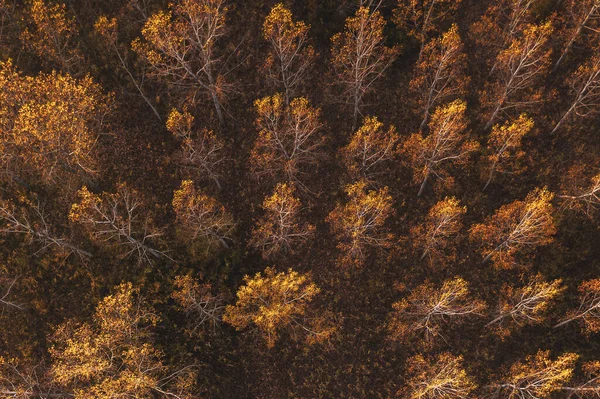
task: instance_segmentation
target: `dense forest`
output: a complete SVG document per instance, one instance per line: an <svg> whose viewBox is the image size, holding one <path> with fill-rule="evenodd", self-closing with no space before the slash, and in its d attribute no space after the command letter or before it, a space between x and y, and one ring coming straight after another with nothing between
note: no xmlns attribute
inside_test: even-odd
<svg viewBox="0 0 600 399"><path fill-rule="evenodd" d="M214 0L0 0L0 398L173 398L407 398L411 399L472 398L600 398L600 0Z"/></svg>

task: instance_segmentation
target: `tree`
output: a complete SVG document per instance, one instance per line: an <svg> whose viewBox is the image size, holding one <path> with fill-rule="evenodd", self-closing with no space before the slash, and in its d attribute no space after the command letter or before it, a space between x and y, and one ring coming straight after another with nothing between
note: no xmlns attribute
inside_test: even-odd
<svg viewBox="0 0 600 399"><path fill-rule="evenodd" d="M69 215L69 220L82 226L90 238L97 243L116 251L120 257L125 258L134 255L139 263L145 262L152 263L151 257L156 258L166 257L165 253L155 248L153 243L163 234L154 225L151 216L143 212L141 199L137 192L129 188L124 184L119 184L115 193L109 193L95 194L91 192L84 186L78 193L79 202L72 205Z"/></svg>
<svg viewBox="0 0 600 399"><path fill-rule="evenodd" d="M66 392L61 392L49 377L41 364L32 365L27 362L14 358L10 358L0 357L0 394L3 398L26 399L37 397L60 397L67 396Z"/></svg>
<svg viewBox="0 0 600 399"><path fill-rule="evenodd" d="M82 257L91 257L92 254L74 245L54 232L47 213L43 204L39 201L33 202L24 197L22 199L23 203L19 206L12 201L8 200L0 200L0 219L3 223L0 227L0 233L5 234L11 234L24 235L30 240L40 245L40 249L34 253L36 254L50 247L54 247L67 255L74 253Z"/></svg>
<svg viewBox="0 0 600 399"><path fill-rule="evenodd" d="M582 369L585 374L585 381L573 387L563 387L562 390L567 391L569 399L575 397L583 399L586 398L598 397L600 394L600 361L588 361L582 367Z"/></svg>
<svg viewBox="0 0 600 399"><path fill-rule="evenodd" d="M447 352L442 352L434 359L429 360L420 355L413 356L407 360L407 372L409 376L406 392L399 391L397 396L406 397L412 399L465 399L471 397L470 393L477 387L471 378L463 368L463 356L455 356Z"/></svg>
<svg viewBox="0 0 600 399"><path fill-rule="evenodd" d="M410 81L410 90L418 96L418 103L422 110L423 116L419 130L423 130L429 120L432 109L446 102L465 95L469 80L465 73L466 65L466 56L463 51L464 47L459 34L457 25L453 24L449 30L440 37L432 39L423 49L420 61L417 65L414 78Z"/></svg>
<svg viewBox="0 0 600 399"><path fill-rule="evenodd" d="M568 182L570 186L575 185L576 187L572 188L571 195L564 194L557 197L565 201L565 206L570 209L581 211L589 217L593 216L598 209L600 209L600 173L590 179L590 184L585 186L579 184L579 180L573 180L571 175Z"/></svg>
<svg viewBox="0 0 600 399"><path fill-rule="evenodd" d="M570 18L570 25L568 30L566 44L559 58L555 64L554 70L557 70L576 42L587 33L598 34L598 21L600 21L600 3L596 0L568 0L566 6L567 10L567 14Z"/></svg>
<svg viewBox="0 0 600 399"><path fill-rule="evenodd" d="M21 36L21 41L45 64L52 66L58 66L63 72L74 73L83 60L83 55L76 45L75 40L78 34L74 18L67 16L65 3L48 4L43 0L31 0L26 8L26 13L28 24Z"/></svg>
<svg viewBox="0 0 600 399"><path fill-rule="evenodd" d="M144 93L143 86L143 78L139 80L135 77L133 72L127 61L128 49L121 45L118 40L118 33L117 18L112 18L109 20L106 16L102 15L97 20L94 25L94 30L98 35L102 43L108 50L116 55L119 61L120 66L126 73L140 95L153 112L159 121L162 122L162 119L157 109L148 96Z"/></svg>
<svg viewBox="0 0 600 399"><path fill-rule="evenodd" d="M408 296L392 305L394 310L389 321L388 328L392 340L402 341L415 336L422 336L427 343L431 343L438 337L445 339L442 331L451 323L458 325L462 323L465 317L476 315L480 315L486 306L484 303L471 297L467 282L460 277L456 277L445 281L439 288L428 281L412 290Z"/></svg>
<svg viewBox="0 0 600 399"><path fill-rule="evenodd" d="M343 147L340 151L343 161L351 177L355 179L363 179L370 183L375 183L380 177L389 173L394 161L396 160L398 153L397 145L400 138L394 126L390 126L387 131L383 128L383 124L375 117L368 117L364 119L363 124L352 136L347 146Z"/></svg>
<svg viewBox="0 0 600 399"><path fill-rule="evenodd" d="M485 326L491 326L497 323L503 323L507 318L518 326L540 324L543 320L548 308L553 300L564 292L561 279L554 280L550 282L544 281L540 275L533 277L526 286L519 288L511 286L505 286L502 292L498 305L497 316Z"/></svg>
<svg viewBox="0 0 600 399"><path fill-rule="evenodd" d="M575 363L579 356L574 353L566 353L560 356L555 360L550 360L550 351L545 351L539 350L535 356L531 355L527 356L525 361L520 361L512 365L509 372L503 378L502 382L490 385L494 392L494 397L498 397L511 399L524 398L537 398L541 399L550 398L551 393L561 390L565 384L571 379Z"/></svg>
<svg viewBox="0 0 600 399"><path fill-rule="evenodd" d="M387 187L366 192L366 182L359 181L353 184L346 186L345 191L348 197L348 202L343 205L338 203L335 209L328 215L327 220L338 241L337 247L342 254L341 261L350 265L361 266L367 255L366 250L370 248L387 248L392 244L392 236L385 227L385 222L394 213L392 200Z"/></svg>
<svg viewBox="0 0 600 399"><path fill-rule="evenodd" d="M595 54L589 61L582 65L577 69L569 80L569 84L571 92L575 93L575 97L571 104L569 109L564 113L562 117L557 123L551 133L552 134L559 130L562 125L570 118L574 116L580 118L590 117L600 112L600 54Z"/></svg>
<svg viewBox="0 0 600 399"><path fill-rule="evenodd" d="M421 251L421 259L429 258L430 263L437 262L443 264L453 258L446 255L447 250L450 245L453 238L461 231L463 226L462 219L466 211L466 206L460 207L460 201L453 197L447 197L443 200L438 202L429 210L426 221L422 224L415 226L411 229L411 236L415 247Z"/></svg>
<svg viewBox="0 0 600 399"><path fill-rule="evenodd" d="M555 328L562 326L574 321L578 320L582 321L584 332L588 334L595 333L600 331L600 279L593 279L582 282L578 288L579 292L580 304L578 309L568 314L567 318L556 325Z"/></svg>
<svg viewBox="0 0 600 399"><path fill-rule="evenodd" d="M213 295L211 292L211 284L202 284L188 274L184 276L177 276L174 283L175 289L171 296L175 301L180 309L185 313L189 328L188 332L191 336L208 325L214 330L220 324L225 307L224 303L224 299L222 295Z"/></svg>
<svg viewBox="0 0 600 399"><path fill-rule="evenodd" d="M281 2L272 8L263 25L263 36L270 44L270 53L265 63L269 78L279 87L284 90L287 105L296 93L298 86L302 85L314 62L315 54L313 47L309 43L308 31L311 27L302 22L295 22L291 12Z"/></svg>
<svg viewBox="0 0 600 399"><path fill-rule="evenodd" d="M223 76L218 69L223 60L218 54L216 44L225 33L226 27L225 22L228 9L225 5L225 0L184 0L170 6L170 12L161 11L153 15L147 20L142 32L144 43L138 38L132 44L133 49L150 65L150 76L159 79L167 79L173 88L182 88L190 91L185 93L190 100L194 99L199 91L206 91L212 100L220 124L224 125L224 119L221 100L225 84Z"/></svg>
<svg viewBox="0 0 600 399"><path fill-rule="evenodd" d="M546 245L553 241L553 236L556 231L553 221L552 214L553 207L551 201L554 195L544 188L535 190L529 193L524 201L517 201L504 205L497 210L494 215L488 218L485 223L476 225L471 228L470 235L471 239L482 244L480 252L486 262L491 259L496 267L507 269L512 267L515 262L515 256L519 253L530 252L538 246Z"/></svg>
<svg viewBox="0 0 600 399"><path fill-rule="evenodd" d="M521 114L518 118L508 120L502 125L498 124L494 125L488 139L487 147L489 154L487 158L491 164L488 179L483 189L484 191L491 182L496 172L505 173L514 173L514 164L525 155L521 148L522 138L532 130L534 126L533 120L525 114Z"/></svg>
<svg viewBox="0 0 600 399"><path fill-rule="evenodd" d="M12 294L11 291L19 279L16 277L9 278L5 276L0 276L0 307L10 308L18 310L25 310L25 306L16 301L11 298ZM2 362L0 357L0 359L0 365ZM1 387L0 390L1 393Z"/></svg>
<svg viewBox="0 0 600 399"><path fill-rule="evenodd" d="M322 154L320 148L323 143L324 137L319 134L322 127L320 120L320 110L310 106L308 100L304 98L296 98L291 101L289 107L285 105L284 98L280 93L270 97L266 97L255 101L255 106L258 116L256 124L260 129L258 137L254 144L250 161L252 168L258 176L266 175L275 178L284 178L299 185L299 187L305 187L300 180L301 175L305 173L308 167L316 166Z"/></svg>
<svg viewBox="0 0 600 399"><path fill-rule="evenodd" d="M290 269L286 272L276 272L274 268L267 267L263 274L257 273L254 277L244 276L245 285L238 289L236 305L228 305L223 316L223 320L239 330L243 330L252 325L257 328L265 340L269 348L273 347L283 330L289 331L295 339L299 333L305 336L309 344L326 340L334 331L333 326L327 326L322 316L316 315L310 304L321 291L311 280L309 274L300 274Z"/></svg>
<svg viewBox="0 0 600 399"><path fill-rule="evenodd" d="M551 21L538 25L530 25L524 29L522 36L515 38L511 43L509 47L500 52L497 57L494 72L494 78L483 94L482 101L491 111L484 129L489 129L499 116L513 110L518 111L525 107L531 107L541 102L541 94L535 90L536 83L543 78L546 74L550 59L551 50L548 45L549 39L553 31Z"/></svg>
<svg viewBox="0 0 600 399"><path fill-rule="evenodd" d="M356 128L361 110L364 96L371 91L373 84L380 78L396 57L399 51L396 47L390 48L385 46L383 32L385 21L380 12L376 10L372 12L366 7L360 7L354 16L346 20L344 32L335 34L332 38L332 57L331 62L340 84L344 87L343 96L344 100L352 104L353 109L352 130Z"/></svg>
<svg viewBox="0 0 600 399"><path fill-rule="evenodd" d="M262 206L265 212L264 216L258 221L252 233L251 245L256 248L260 249L264 258L270 258L280 254L293 253L297 246L301 245L314 234L314 226L300 221L299 214L301 210L301 204L299 199L295 197L295 188L293 184L287 183L280 183L275 188L273 194L265 199Z"/></svg>
<svg viewBox="0 0 600 399"><path fill-rule="evenodd" d="M215 244L219 244L226 248L230 248L228 242L232 240L231 235L235 226L235 224L231 216L217 200L196 189L192 181L188 180L183 180L179 189L175 191L173 196L172 205L176 215L176 224L181 236L188 245L191 245L198 242L205 245L207 251Z"/></svg>
<svg viewBox="0 0 600 399"><path fill-rule="evenodd" d="M408 34L418 40L420 46L419 61L423 54L425 45L431 34L437 31L442 23L460 7L461 0L398 0L398 6L394 11L394 21L398 26L407 30Z"/></svg>
<svg viewBox="0 0 600 399"><path fill-rule="evenodd" d="M210 179L221 189L219 170L220 166L225 160L222 154L224 149L224 144L211 130L203 129L197 133L193 128L194 117L186 111L182 113L173 108L166 123L167 129L178 139L181 141L181 148L180 152L176 157L177 162L185 169L193 172L194 177Z"/></svg>
<svg viewBox="0 0 600 399"><path fill-rule="evenodd" d="M436 109L429 123L429 133L426 138L420 132L410 136L404 145L404 152L413 169L414 181L420 184L418 195L422 194L429 179L433 175L439 177L447 173L442 166L446 164L460 164L464 162L466 156L478 148L478 144L474 141L467 139L467 120L465 116L466 108L466 103L461 100L456 100L447 105Z"/></svg>
<svg viewBox="0 0 600 399"><path fill-rule="evenodd" d="M89 78L75 79L69 76L55 73L34 77L21 75L9 62L0 63L0 154L0 165L7 174L24 186L41 183L65 192L70 193L83 182L89 181L97 172L97 143L100 135L108 130L106 118L111 109L111 98L104 95L100 87Z"/></svg>
<svg viewBox="0 0 600 399"><path fill-rule="evenodd" d="M481 19L473 24L471 30L471 35L476 44L479 52L488 60L494 59L503 50L510 46L513 41L522 35L528 24L533 22L532 10L536 0L500 0L490 5ZM497 59L491 67L490 74L494 72L497 66Z"/></svg>
<svg viewBox="0 0 600 399"><path fill-rule="evenodd" d="M143 398L156 397L166 398L171 397L185 398L192 397L191 391L195 377L191 366L174 370L163 363L164 354L155 348L152 341L151 330L158 323L159 319L154 310L148 307L139 296L139 290L133 288L130 283L124 283L115 288L114 293L104 298L98 305L91 321L78 325L68 322L59 327L52 338L53 344L50 350L53 362L51 371L54 379L59 385L68 389L69 395L78 398L113 398L119 396L127 396Z"/></svg>

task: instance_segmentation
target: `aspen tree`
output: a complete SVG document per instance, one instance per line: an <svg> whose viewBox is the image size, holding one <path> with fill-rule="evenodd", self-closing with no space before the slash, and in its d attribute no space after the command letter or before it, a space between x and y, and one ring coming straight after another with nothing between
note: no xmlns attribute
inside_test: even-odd
<svg viewBox="0 0 600 399"><path fill-rule="evenodd" d="M145 93L143 89L143 77L139 79L134 76L134 72L127 62L128 49L121 45L118 40L118 33L117 18L112 18L109 20L106 16L102 15L96 21L94 25L94 30L101 39L103 45L116 55L119 61L120 66L126 73L129 79L133 84L140 95L153 112L159 121L162 122L162 119L156 107L151 100Z"/></svg>
<svg viewBox="0 0 600 399"><path fill-rule="evenodd" d="M22 42L38 56L43 63L57 66L64 72L73 73L80 65L83 60L83 55L74 43L78 33L74 18L67 16L65 3L50 4L44 0L31 0L26 9L26 13L29 23L21 36Z"/></svg>
<svg viewBox="0 0 600 399"><path fill-rule="evenodd" d="M478 52L481 52L485 59L492 61L504 49L508 48L513 41L522 35L527 26L533 22L532 9L536 0L499 0L490 5L481 19L473 24L471 30L471 35L478 48ZM496 59L491 66L490 74L493 73L498 65Z"/></svg>
<svg viewBox="0 0 600 399"><path fill-rule="evenodd" d="M579 384L569 387L564 387L561 389L568 394L567 399L576 398L580 398L580 399L597 397L600 396L600 361L590 361L583 364L582 369L585 379Z"/></svg>
<svg viewBox="0 0 600 399"><path fill-rule="evenodd" d="M149 65L149 75L159 80L165 79L173 88L183 88L189 90L186 96L193 100L199 91L203 91L209 95L214 105L217 117L221 125L225 123L223 114L222 95L226 85L223 76L219 71L223 60L218 54L216 44L226 32L226 16L228 9L225 0L184 0L170 5L170 10L158 12L150 17L142 30L144 41L137 39L131 44L133 48Z"/></svg>
<svg viewBox="0 0 600 399"><path fill-rule="evenodd" d="M139 263L146 262L152 263L152 258L166 257L165 253L154 247L155 241L163 234L155 226L149 214L143 212L141 200L137 192L129 188L124 184L119 184L115 193L107 193L95 194L91 192L84 186L78 193L78 202L72 205L69 215L69 221L81 225L90 238L98 244L114 250L120 257L125 258L134 255Z"/></svg>
<svg viewBox="0 0 600 399"><path fill-rule="evenodd" d="M593 116L600 113L600 54L596 54L588 61L579 67L569 79L569 84L571 91L575 95L568 110L563 115L551 132L552 134L559 130L563 124L567 122L570 118L576 118L581 119L587 117Z"/></svg>
<svg viewBox="0 0 600 399"><path fill-rule="evenodd" d="M404 28L410 36L414 37L420 43L420 48L419 59L421 59L425 45L432 33L438 31L440 25L459 8L462 0L398 0L398 6L394 11L394 22L400 27Z"/></svg>
<svg viewBox="0 0 600 399"><path fill-rule="evenodd" d="M328 215L327 219L338 242L337 246L342 255L340 261L341 263L356 266L361 266L366 258L368 248L388 248L392 242L392 236L385 227L386 220L394 213L392 200L387 187L376 190L367 191L366 182L360 181L345 187L345 191L349 201L345 204L338 204L334 210Z"/></svg>
<svg viewBox="0 0 600 399"><path fill-rule="evenodd" d="M567 13L570 23L565 46L560 56L554 66L554 70L557 70L566 57L572 49L573 45L589 34L599 34L599 28L598 24L600 20L600 2L597 0L567 0L566 5ZM593 40L588 40L588 42L593 42Z"/></svg>
<svg viewBox="0 0 600 399"><path fill-rule="evenodd" d="M23 180L31 184L45 184L66 193L97 175L97 161L96 144L101 134L107 130L106 117L111 109L111 98L102 93L100 87L89 78L75 79L69 76L55 73L33 77L22 76L9 61L0 65L0 166L15 180Z"/></svg>
<svg viewBox="0 0 600 399"><path fill-rule="evenodd" d="M562 390L565 384L569 382L572 376L575 363L579 356L574 353L566 353L560 356L555 360L550 359L550 351L545 351L539 350L536 355L527 356L524 361L519 361L512 365L509 371L500 382L490 385L494 397L501 398L517 399L524 398L532 398L547 399L554 392Z"/></svg>
<svg viewBox="0 0 600 399"><path fill-rule="evenodd" d="M580 321L583 325L584 332L588 334L600 332L600 279L593 279L582 282L578 287L580 303L578 309L573 311L568 314L566 319L557 324L554 328L562 326L574 321Z"/></svg>
<svg viewBox="0 0 600 399"><path fill-rule="evenodd" d="M464 361L462 356L455 356L447 352L442 352L433 359L427 359L420 355L413 356L407 360L407 371L409 378L407 385L408 389L403 391L398 392L397 396L413 399L466 399L471 397L470 393L477 387L473 380L466 372L463 365Z"/></svg>
<svg viewBox="0 0 600 399"><path fill-rule="evenodd" d="M285 101L281 93L270 97L266 97L255 101L255 106L258 116L255 124L260 128L259 134L251 153L250 163L254 173L258 176L266 175L272 178L283 178L296 184L300 187L305 188L300 179L306 173L308 168L316 166L322 155L321 149L324 139L320 133L322 126L320 119L320 110L311 107L307 99L303 98L296 98L291 101L289 107L285 105Z"/></svg>
<svg viewBox="0 0 600 399"><path fill-rule="evenodd" d="M485 126L486 130L490 128L500 115L514 111L519 112L526 107L531 107L541 102L541 95L535 85L546 75L550 59L551 50L549 46L549 40L553 30L551 22L547 22L539 25L530 25L525 28L522 35L514 39L507 48L502 51L497 57L492 82L488 84L483 96L482 102L490 109L489 117Z"/></svg>
<svg viewBox="0 0 600 399"><path fill-rule="evenodd" d="M332 36L332 58L331 62L339 83L344 87L343 98L352 105L353 114L352 121L352 131L356 128L363 103L364 96L371 91L374 83L380 78L396 57L399 51L397 47L391 48L385 46L383 32L385 21L380 12L376 10L371 11L366 7L362 7L357 10L356 14L346 20L344 32Z"/></svg>
<svg viewBox="0 0 600 399"><path fill-rule="evenodd" d="M565 194L557 196L560 199L564 201L564 206L570 209L580 211L587 215L588 217L592 217L600 208L600 173L590 179L586 185L580 184L579 179L575 180L574 181L573 176L568 175L568 186L576 186L573 188L569 187L569 194Z"/></svg>
<svg viewBox="0 0 600 399"><path fill-rule="evenodd" d="M447 105L436 109L429 123L429 133L426 137L421 133L412 134L405 143L403 150L413 169L414 181L420 184L418 195L420 196L424 190L427 183L432 176L442 176L447 174L445 167L449 164L463 164L468 154L478 149L479 145L474 141L468 139L466 111L466 103L461 100L456 100Z"/></svg>
<svg viewBox="0 0 600 399"><path fill-rule="evenodd" d="M340 151L343 161L351 177L358 179L363 179L371 183L376 183L380 177L389 173L391 168L398 155L398 150L397 146L400 138L394 126L391 126L386 130L381 122L375 117L368 117L363 120L363 125L351 136L350 141L347 146L343 147Z"/></svg>
<svg viewBox="0 0 600 399"><path fill-rule="evenodd" d="M465 95L469 80L465 73L466 65L466 57L461 39L458 31L458 27L454 24L449 30L440 37L432 39L423 49L420 61L417 65L414 78L410 81L410 90L418 96L418 101L423 113L423 118L420 125L420 130L423 130L429 120L432 110L445 102Z"/></svg>
<svg viewBox="0 0 600 399"><path fill-rule="evenodd" d="M488 139L487 145L488 155L487 159L491 164L487 182L483 188L484 191L491 182L496 172L503 173L515 173L515 169L514 164L526 154L522 149L522 138L532 130L534 126L533 120L525 114L521 114L518 118L508 120L502 125L498 124L494 125Z"/></svg>
<svg viewBox="0 0 600 399"><path fill-rule="evenodd" d="M438 337L444 339L443 331L450 324L460 325L466 317L480 315L486 306L483 302L471 297L467 282L459 277L447 280L440 286L427 282L417 287L405 298L393 304L393 310L388 327L391 339L401 341L416 336L422 337L427 343L431 343Z"/></svg>
<svg viewBox="0 0 600 399"><path fill-rule="evenodd" d="M166 124L167 129L178 139L181 141L181 148L180 152L176 157L177 162L186 170L199 179L211 179L219 189L221 189L219 169L225 160L223 155L224 147L223 141L219 139L213 131L205 129L197 131L193 128L194 117L186 111L182 113L173 108L168 118Z"/></svg>
<svg viewBox="0 0 600 399"><path fill-rule="evenodd" d="M284 91L287 105L297 92L297 88L302 85L314 62L315 54L313 47L309 43L308 31L311 27L302 22L295 22L291 12L280 2L272 8L263 25L263 37L270 43L270 53L265 63L269 78Z"/></svg>
<svg viewBox="0 0 600 399"><path fill-rule="evenodd" d="M286 272L276 272L274 268L267 267L263 273L258 273L253 277L245 276L244 280L245 284L238 289L236 305L227 305L223 319L226 323L230 324L238 330L243 330L251 326L255 327L265 340L268 347L272 348L284 330L289 332L293 338L305 337L308 344L319 342L328 339L335 329L331 326L325 327L323 316L315 314L311 304L321 290L314 284L308 274L300 274L290 269Z"/></svg>
<svg viewBox="0 0 600 399"><path fill-rule="evenodd" d="M265 212L264 216L260 218L252 233L251 245L260 249L264 258L269 258L280 254L293 253L296 248L301 245L314 234L315 227L300 220L301 203L299 199L295 197L295 187L289 183L280 183L275 188L273 194L264 200L262 207Z"/></svg>
<svg viewBox="0 0 600 399"><path fill-rule="evenodd" d="M197 279L187 276L177 276L174 283L175 289L171 296L176 301L177 305L185 314L189 326L187 331L191 336L207 326L211 327L214 331L217 325L221 324L222 315L225 309L225 302L222 295L212 295L210 284L201 284Z"/></svg>
<svg viewBox="0 0 600 399"><path fill-rule="evenodd" d="M51 372L56 383L70 391L69 395L78 399L91 398L107 399L119 396L168 398L175 396L181 398L191 397L191 390L195 376L192 366L174 370L162 363L165 355L154 347L151 337L151 329L157 325L159 318L154 311L143 303L138 291L129 283L123 283L116 288L113 294L106 297L99 303L91 320L78 326L68 322L58 327L52 339L54 344L50 349L53 362Z"/></svg>
<svg viewBox="0 0 600 399"><path fill-rule="evenodd" d="M43 204L39 201L31 201L24 197L22 197L22 204L17 205L14 201L6 200L0 200L0 220L2 223L0 226L0 233L5 234L23 235L33 242L37 243L41 247L34 253L38 253L50 247L53 247L68 255L75 252L78 256L91 258L92 254L78 247L56 233L53 229L47 213Z"/></svg>
<svg viewBox="0 0 600 399"><path fill-rule="evenodd" d="M447 197L435 204L429 211L425 222L416 226L411 229L411 236L414 242L415 247L421 251L421 259L428 258L431 263L440 263L444 265L448 259L447 250L450 245L452 240L461 230L463 226L462 219L466 211L466 206L460 206L460 202L454 197Z"/></svg>
<svg viewBox="0 0 600 399"><path fill-rule="evenodd" d="M536 247L548 244L553 241L553 236L556 231L552 216L553 208L551 202L554 195L545 188L535 190L528 194L524 201L515 201L499 208L494 215L488 218L485 223L476 225L471 228L470 235L472 240L481 243L480 253L484 258L484 262L492 260L496 268L507 269L512 267L515 263L515 256L520 253L532 252Z"/></svg>
<svg viewBox="0 0 600 399"><path fill-rule="evenodd" d="M496 317L485 326L491 326L497 323L504 323L507 318L518 326L539 324L543 321L551 302L564 292L561 279L554 280L550 282L546 282L539 275L530 280L526 286L518 288L511 286L505 286L501 294L496 315Z"/></svg>
<svg viewBox="0 0 600 399"><path fill-rule="evenodd" d="M187 244L191 245L199 241L205 245L208 251L212 245L217 244L221 245L226 248L230 248L228 242L232 240L231 235L235 226L235 224L231 216L225 209L216 199L205 194L196 188L191 180L184 180L181 184L180 188L174 192L172 203L176 216L176 224L182 237Z"/></svg>

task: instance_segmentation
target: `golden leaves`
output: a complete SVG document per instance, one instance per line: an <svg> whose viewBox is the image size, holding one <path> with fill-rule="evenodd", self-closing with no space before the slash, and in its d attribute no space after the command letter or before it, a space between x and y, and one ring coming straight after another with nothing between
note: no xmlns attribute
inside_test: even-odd
<svg viewBox="0 0 600 399"><path fill-rule="evenodd" d="M345 190L349 201L344 205L338 204L326 219L329 223L333 232L338 240L338 249L342 255L339 262L343 266L361 266L366 258L368 248L386 248L391 245L393 235L389 233L385 227L385 222L394 212L392 199L386 187L376 190L367 191L367 185L365 181L360 181L346 186Z"/></svg>
<svg viewBox="0 0 600 399"><path fill-rule="evenodd" d="M319 341L326 338L334 331L329 328L313 330L307 322L307 314L311 312L309 305L321 290L312 282L308 274L300 274L290 269L286 272L277 272L271 267L265 269L264 274L258 273L253 277L245 276L244 280L245 284L237 290L237 304L227 306L223 320L239 330L247 329L251 324L258 329L266 341L268 347L273 347L283 329L287 329L312 336L308 343L312 343L317 337ZM318 326L323 323L319 321Z"/></svg>

